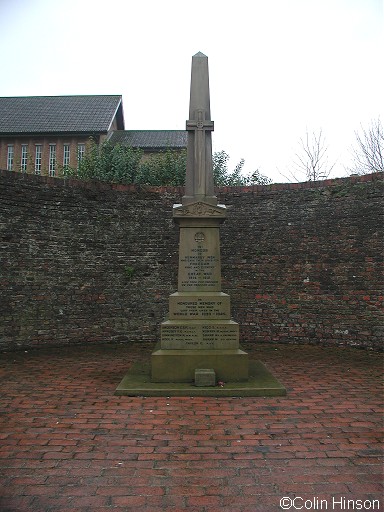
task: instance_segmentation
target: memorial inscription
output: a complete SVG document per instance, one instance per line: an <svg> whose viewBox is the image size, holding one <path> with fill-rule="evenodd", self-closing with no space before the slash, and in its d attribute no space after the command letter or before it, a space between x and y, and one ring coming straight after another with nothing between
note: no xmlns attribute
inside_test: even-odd
<svg viewBox="0 0 384 512"><path fill-rule="evenodd" d="M220 257L218 240L217 229L213 228L205 228L198 231L191 228L181 228L180 233L179 274L179 291L220 291L221 287Z"/></svg>
<svg viewBox="0 0 384 512"><path fill-rule="evenodd" d="M169 319L179 320L186 319L230 319L230 299L229 295L219 292L208 292L197 294L189 295L188 292L184 293L180 293L171 294L170 298Z"/></svg>
<svg viewBox="0 0 384 512"><path fill-rule="evenodd" d="M238 324L230 320L219 322L217 321L197 321L192 324L181 323L179 324L169 321L163 322L161 328L161 349L175 349L209 349L238 349Z"/></svg>

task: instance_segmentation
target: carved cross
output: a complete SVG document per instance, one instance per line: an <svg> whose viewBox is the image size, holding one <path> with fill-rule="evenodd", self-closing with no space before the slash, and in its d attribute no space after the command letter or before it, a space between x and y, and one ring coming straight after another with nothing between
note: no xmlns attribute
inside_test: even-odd
<svg viewBox="0 0 384 512"><path fill-rule="evenodd" d="M188 120L186 123L186 130L189 131L196 131L194 130L203 131L213 131L214 129L214 122L210 120L205 120L205 113L206 112L201 109L197 110L197 111L195 115L196 119L192 120Z"/></svg>
<svg viewBox="0 0 384 512"><path fill-rule="evenodd" d="M196 185L195 194L200 195L205 195L206 193L205 187L206 179L206 146L205 133L210 132L214 130L214 122L210 120L205 120L205 111L199 108L195 113L195 119L186 121L186 131L195 131L194 157L196 178Z"/></svg>

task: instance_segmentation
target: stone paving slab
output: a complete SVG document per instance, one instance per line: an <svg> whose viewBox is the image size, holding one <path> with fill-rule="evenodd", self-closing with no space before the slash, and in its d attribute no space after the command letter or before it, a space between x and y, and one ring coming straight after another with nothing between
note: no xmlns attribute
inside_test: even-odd
<svg viewBox="0 0 384 512"><path fill-rule="evenodd" d="M286 395L286 390L265 366L261 361L249 361L249 379L245 382L226 382L219 385L198 387L191 383L155 383L151 382L150 369L150 364L146 363L142 364L138 363L134 364L123 378L117 387L115 393L116 395L139 396L170 396L174 397L181 396L193 397L200 396L223 397L275 396L282 396Z"/></svg>
<svg viewBox="0 0 384 512"><path fill-rule="evenodd" d="M0 512L59 512L150 511L247 512L280 511L280 499L287 510L338 510L371 510L383 510L382 434L383 426L382 354L353 349L310 346L261 345L245 347L253 359L260 359L287 389L287 396L279 397L216 398L212 397L131 397L114 395L116 387L132 364L148 361L153 346L133 344L125 345L58 348L0 354Z"/></svg>

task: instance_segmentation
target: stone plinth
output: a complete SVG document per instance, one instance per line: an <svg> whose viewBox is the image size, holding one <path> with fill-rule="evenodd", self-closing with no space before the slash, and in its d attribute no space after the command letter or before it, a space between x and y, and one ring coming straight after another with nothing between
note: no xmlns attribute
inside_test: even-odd
<svg viewBox="0 0 384 512"><path fill-rule="evenodd" d="M178 350L166 350L159 348L152 353L151 360L151 382L193 382L196 369L203 369L208 367L214 369L217 379L226 382L240 382L248 380L248 354L240 349L227 350L223 349L217 350L182 349Z"/></svg>
<svg viewBox="0 0 384 512"><path fill-rule="evenodd" d="M116 389L115 395L138 396L164 396L168 397L173 396L196 396L227 397L282 396L286 395L286 390L282 384L276 379L260 361L255 361L249 360L249 378L242 381L230 381L224 382L222 386L198 385L192 380L185 382L152 382L150 375L150 370L149 365L140 363L133 364ZM220 382L215 371L216 383ZM199 370L195 374L195 378Z"/></svg>
<svg viewBox="0 0 384 512"><path fill-rule="evenodd" d="M152 355L152 382L188 382L193 381L196 369L212 368L216 373L218 379L225 381L243 381L248 379L248 356L239 346L239 325L231 319L230 308L230 297L221 291L221 273L219 227L225 218L226 211L224 206L207 204L203 200L186 205L175 205L173 211L174 220L180 227L178 290L169 297L169 316L161 325L160 344Z"/></svg>

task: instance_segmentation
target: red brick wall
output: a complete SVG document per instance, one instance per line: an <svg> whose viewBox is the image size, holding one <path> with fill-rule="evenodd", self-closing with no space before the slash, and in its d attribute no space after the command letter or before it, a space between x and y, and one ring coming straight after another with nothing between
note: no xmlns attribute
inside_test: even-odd
<svg viewBox="0 0 384 512"><path fill-rule="evenodd" d="M0 240L1 258L0 297L0 348L5 349L59 344L149 341L155 343L159 335L159 325L168 311L168 295L176 290L177 268L177 229L172 220L172 204L180 201L183 190L169 187L148 188L97 183L87 183L1 171L0 176ZM223 291L230 294L234 319L240 323L241 341L250 343L273 342L335 344L381 349L383 340L383 175L377 174L323 182L220 189L217 196L228 208L228 218L221 229ZM129 267L134 269L133 277L129 277Z"/></svg>
<svg viewBox="0 0 384 512"><path fill-rule="evenodd" d="M222 247L224 286L233 298L233 313L241 325L243 340L251 342L289 342L334 343L379 348L384 339L383 292L383 239L383 175L377 174L333 181L256 187L254 191L244 190L222 192L219 197L227 206L230 218L223 226Z"/></svg>

